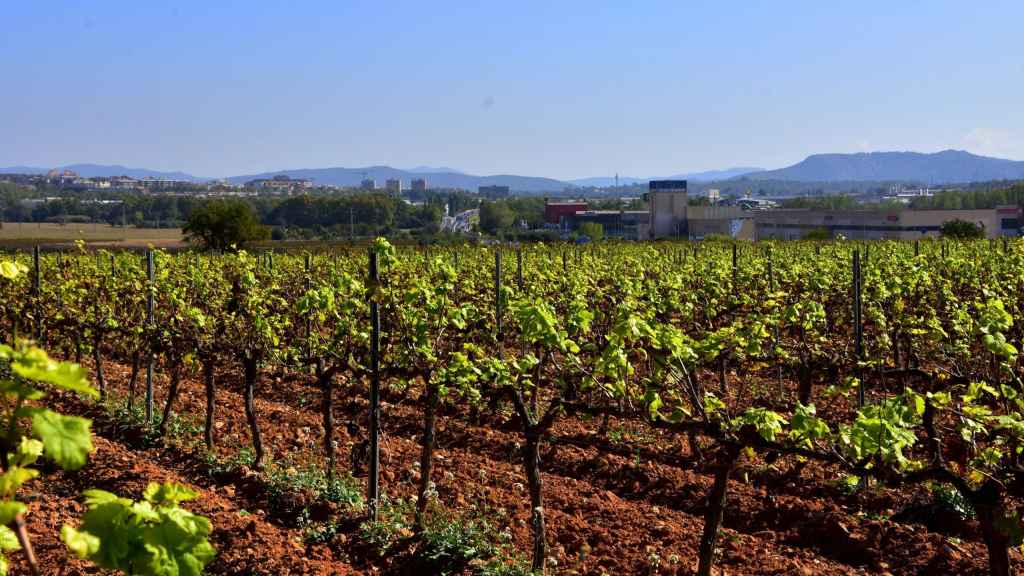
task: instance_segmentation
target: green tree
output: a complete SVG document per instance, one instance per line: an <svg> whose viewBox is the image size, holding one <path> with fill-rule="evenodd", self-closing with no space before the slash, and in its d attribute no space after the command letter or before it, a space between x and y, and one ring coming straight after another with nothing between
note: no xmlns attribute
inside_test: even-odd
<svg viewBox="0 0 1024 576"><path fill-rule="evenodd" d="M269 228L261 224L249 204L242 201L232 200L214 200L193 210L183 230L189 241L199 243L208 249L223 250L235 249L248 242L267 239L271 236Z"/></svg>
<svg viewBox="0 0 1024 576"><path fill-rule="evenodd" d="M985 234L984 227L978 224L960 219L953 219L943 223L940 229L941 235L946 238L963 239L977 239L984 238Z"/></svg>
<svg viewBox="0 0 1024 576"><path fill-rule="evenodd" d="M495 235L502 231L511 227L514 220L514 213L505 202L486 202L481 205L479 214L480 220L480 227L482 231L488 234Z"/></svg>
<svg viewBox="0 0 1024 576"><path fill-rule="evenodd" d="M803 235L801 239L808 240L828 240L832 239L832 232L828 228L822 227L818 227L810 230Z"/></svg>
<svg viewBox="0 0 1024 576"><path fill-rule="evenodd" d="M579 227L578 230L580 234L586 236L593 241L598 241L604 239L604 230L602 224L595 222L582 222Z"/></svg>

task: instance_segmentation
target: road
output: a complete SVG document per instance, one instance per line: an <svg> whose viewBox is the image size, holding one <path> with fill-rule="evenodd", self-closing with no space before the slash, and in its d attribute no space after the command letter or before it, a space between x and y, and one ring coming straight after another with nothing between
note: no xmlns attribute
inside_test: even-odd
<svg viewBox="0 0 1024 576"><path fill-rule="evenodd" d="M479 218L479 209L472 209L457 213L454 217L444 217L442 224L442 230L459 233L468 233L471 229L473 221Z"/></svg>

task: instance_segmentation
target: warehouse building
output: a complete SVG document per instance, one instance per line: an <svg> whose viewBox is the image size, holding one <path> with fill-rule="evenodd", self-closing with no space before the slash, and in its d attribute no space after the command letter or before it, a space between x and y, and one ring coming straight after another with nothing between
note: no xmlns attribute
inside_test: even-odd
<svg viewBox="0 0 1024 576"><path fill-rule="evenodd" d="M690 206L688 210L687 231L687 238L693 240L700 240L713 235L718 236L726 236L738 239L752 240L755 235L754 221L751 217L752 213L741 206Z"/></svg>
<svg viewBox="0 0 1024 576"><path fill-rule="evenodd" d="M588 208L588 203L584 201L573 201L553 202L545 199L545 209L544 213L545 223L549 225L556 225L560 228L565 229L568 223L568 219L574 216L578 212L585 212Z"/></svg>
<svg viewBox="0 0 1024 576"><path fill-rule="evenodd" d="M715 235L740 239L800 239L812 232L825 231L829 236L856 239L897 239L908 240L940 236L942 224L952 220L962 220L978 224L989 238L1000 236L1019 236L1022 223L1021 209L1016 206L1004 206L992 209L972 210L913 210L907 209L861 210L767 209L747 210L743 205L723 206L689 206L686 181L680 180L650 181L649 191L645 196L648 206L647 211L603 210L588 210L586 202L548 202L545 206L545 218L547 225L565 232L574 231L585 221L601 224L607 236L627 239L650 240L677 238L698 241Z"/></svg>
<svg viewBox="0 0 1024 576"><path fill-rule="evenodd" d="M563 217L563 230L577 230L582 223L589 222L600 224L606 237L635 240L640 238L641 228L648 227L649 219L649 212L644 210L638 211L614 210L585 210L576 212L571 215Z"/></svg>
<svg viewBox="0 0 1024 576"><path fill-rule="evenodd" d="M984 229L987 237L1018 236L1020 226L1020 209L1016 206L1006 206L993 209L971 210L851 210L780 209L752 212L758 239L800 239L812 231L825 230L833 237L841 236L852 239L893 239L912 240L927 237L939 237L942 224L952 220L962 220L978 224Z"/></svg>
<svg viewBox="0 0 1024 576"><path fill-rule="evenodd" d="M737 206L688 206L687 184L686 180L665 180L649 182L649 191L644 198L648 205L647 210L589 210L586 201L545 202L545 219L546 225L564 232L576 231L583 222L593 222L601 225L606 236L634 240L677 238L698 240L713 235L750 239L754 238L754 227L748 212Z"/></svg>
<svg viewBox="0 0 1024 576"><path fill-rule="evenodd" d="M588 203L584 201L566 201L556 202L546 201L544 213L545 225L550 228L566 233L578 230L581 224L588 222L601 224L605 236L610 237L635 240L640 238L640 228L647 225L650 213L646 210L635 211L619 210L588 210Z"/></svg>
<svg viewBox="0 0 1024 576"><path fill-rule="evenodd" d="M649 224L646 228L646 234L641 234L640 238L648 238L653 239L671 237L688 237L688 219L687 215L688 203L687 180L651 180L649 184L649 191L645 196L649 209Z"/></svg>
<svg viewBox="0 0 1024 576"><path fill-rule="evenodd" d="M638 224L638 239L656 239L677 238L699 240L714 235L746 239L753 239L754 229L750 214L740 206L689 206L689 201L686 180L651 180L649 184L649 192L644 196L648 204L648 214L647 223Z"/></svg>

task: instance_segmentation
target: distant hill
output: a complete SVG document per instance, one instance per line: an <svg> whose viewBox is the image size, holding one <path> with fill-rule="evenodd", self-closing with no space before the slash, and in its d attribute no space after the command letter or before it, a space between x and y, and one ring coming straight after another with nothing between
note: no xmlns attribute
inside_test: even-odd
<svg viewBox="0 0 1024 576"><path fill-rule="evenodd" d="M507 175L478 176L454 172L438 172L428 173L407 171L384 166L373 166L362 168L331 168L286 170L230 177L226 180L232 183L241 184L254 179L271 178L278 175L286 175L292 178L308 179L319 185L358 186L364 178L374 179L379 187L383 187L386 179L401 179L406 188L413 178L425 178L429 187L444 188L459 188L475 191L479 186L494 185L506 185L513 191L532 192L558 191L564 189L568 184L558 180L548 178Z"/></svg>
<svg viewBox="0 0 1024 576"><path fill-rule="evenodd" d="M682 179L698 181L710 181L725 180L753 173L761 172L765 169L754 167L736 167L726 169L687 173L659 178L662 179Z"/></svg>
<svg viewBox="0 0 1024 576"><path fill-rule="evenodd" d="M443 166L439 167L423 166L417 166L417 167L406 169L402 169L408 172L422 174L450 173L457 174L466 174L463 171L448 167Z"/></svg>
<svg viewBox="0 0 1024 576"><path fill-rule="evenodd" d="M957 149L933 153L901 152L880 152L845 154L816 154L790 167L772 170L743 167L651 177L619 176L619 185L627 187L645 186L650 179L687 179L695 191L709 186L724 189L737 179L748 181L745 188L761 188L755 182L772 183L773 190L786 182L802 185L809 183L909 182L917 184L961 184L993 181L1024 180L1024 162L981 156ZM615 178L607 176L576 179L568 182L550 178L504 174L485 176L472 175L447 167L419 166L408 171L387 166L371 166L360 168L340 167L284 170L228 177L228 181L239 185L251 180L281 175L312 180L315 184L355 187L365 178L375 179L381 188L387 179L400 179L407 188L414 178L424 178L430 188L458 188L474 191L481 185L504 185L519 193L558 193L572 187L609 187L615 185ZM151 177L199 182L211 180L178 171L168 172L115 165L73 164L57 168L71 170L85 177L126 175L137 178ZM46 173L50 168L14 166L0 169L0 173Z"/></svg>
<svg viewBox="0 0 1024 576"><path fill-rule="evenodd" d="M168 172L137 168L131 168L119 165L77 164L57 167L58 171L70 170L85 178L120 176L126 176L137 178L154 177L154 178L200 182L210 180L210 178L197 177L183 172L174 171ZM22 166L0 168L0 173L41 174L46 174L52 168L45 168Z"/></svg>
<svg viewBox="0 0 1024 576"><path fill-rule="evenodd" d="M683 179L693 181L703 181L708 182L712 181L725 180L762 171L764 169L753 167L735 167L728 169L686 173L669 176L658 176L641 178L637 177L620 176L618 181L620 186L629 186L639 184L646 184L649 180L670 179ZM584 187L609 187L615 185L615 177L591 177L569 181L574 185Z"/></svg>
<svg viewBox="0 0 1024 576"><path fill-rule="evenodd" d="M801 162L786 168L758 172L744 176L752 180L816 181L823 182L846 181L914 181L930 184L979 182L997 180L1011 180L1024 178L1024 162L975 155L965 151L946 150L931 154L911 152L881 152L846 154L822 154L810 156Z"/></svg>
<svg viewBox="0 0 1024 576"><path fill-rule="evenodd" d="M21 166L9 166L7 167L0 167L0 173L7 174L44 174L49 170L42 169L37 167Z"/></svg>
<svg viewBox="0 0 1024 576"><path fill-rule="evenodd" d="M616 185L616 179L613 177L605 177L592 177L576 179L569 181L570 184L581 187L610 187ZM618 182L622 186L629 186L642 183L646 183L648 179L635 177L620 176Z"/></svg>

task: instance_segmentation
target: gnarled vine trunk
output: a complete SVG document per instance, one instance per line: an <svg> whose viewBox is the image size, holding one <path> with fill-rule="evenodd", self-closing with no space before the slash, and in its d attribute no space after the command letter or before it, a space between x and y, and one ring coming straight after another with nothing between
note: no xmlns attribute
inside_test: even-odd
<svg viewBox="0 0 1024 576"><path fill-rule="evenodd" d="M533 535L532 562L532 570L544 574L547 553L545 517L543 503L543 482L540 473L539 452L541 433L532 430L527 432L526 439L522 449L522 454L526 471L531 502L531 520Z"/></svg>
<svg viewBox="0 0 1024 576"><path fill-rule="evenodd" d="M996 482L989 480L970 496L969 500L974 508L988 553L990 572L991 576L1007 576L1011 574L1009 555L1010 542L1008 535L1003 533L998 526L1000 520L1004 518L1004 505L1000 488Z"/></svg>
<svg viewBox="0 0 1024 576"><path fill-rule="evenodd" d="M93 357L97 382L99 391L99 397L101 402L106 401L106 381L104 376L101 349L101 338L96 337L94 341L93 352Z"/></svg>
<svg viewBox="0 0 1024 576"><path fill-rule="evenodd" d="M998 511L992 508L983 507L976 510L984 541L986 545L989 559L990 576L1010 576L1009 549L1008 538L995 527Z"/></svg>
<svg viewBox="0 0 1024 576"><path fill-rule="evenodd" d="M134 402L136 391L137 381L140 369L141 361L141 346L133 354L131 374L129 379L127 405L130 411L134 406Z"/></svg>
<svg viewBox="0 0 1024 576"><path fill-rule="evenodd" d="M705 514L705 522L699 552L698 576L710 576L714 562L715 543L722 523L727 497L728 480L735 466L740 453L740 444L729 444L724 447L719 459L719 466L715 475L715 479L708 496L708 508Z"/></svg>
<svg viewBox="0 0 1024 576"><path fill-rule="evenodd" d="M727 374L728 361L727 356L723 355L720 359L719 368L719 379L720 391L724 400L728 393L728 372Z"/></svg>
<svg viewBox="0 0 1024 576"><path fill-rule="evenodd" d="M204 430L204 438L205 444L208 450L212 450L214 446L214 440L213 433L215 409L215 384L214 361L210 359L203 360L204 382L206 397L206 412Z"/></svg>
<svg viewBox="0 0 1024 576"><path fill-rule="evenodd" d="M810 404L813 390L813 369L808 361L800 364L797 369L798 383L798 401L802 404L806 405Z"/></svg>
<svg viewBox="0 0 1024 576"><path fill-rule="evenodd" d="M423 530L425 521L425 514L428 501L427 495L430 487L435 440L436 414L439 401L439 388L435 385L431 385L428 377L424 397L424 411L422 445L420 464L420 480L418 490L418 497L416 509L415 526L417 530Z"/></svg>
<svg viewBox="0 0 1024 576"><path fill-rule="evenodd" d="M171 371L170 382L166 400L158 430L158 434L161 438L166 434L168 422L173 405L178 395L181 376L181 363L176 361Z"/></svg>
<svg viewBox="0 0 1024 576"><path fill-rule="evenodd" d="M540 460L539 453L544 434L550 429L561 408L561 402L552 403L543 417L539 422L532 416L520 391L513 391L514 406L520 418L524 442L521 449L521 453L527 478L531 504L531 522L533 539L532 556L532 569L535 573L544 574L547 553L545 513L543 503L543 483L540 471Z"/></svg>

